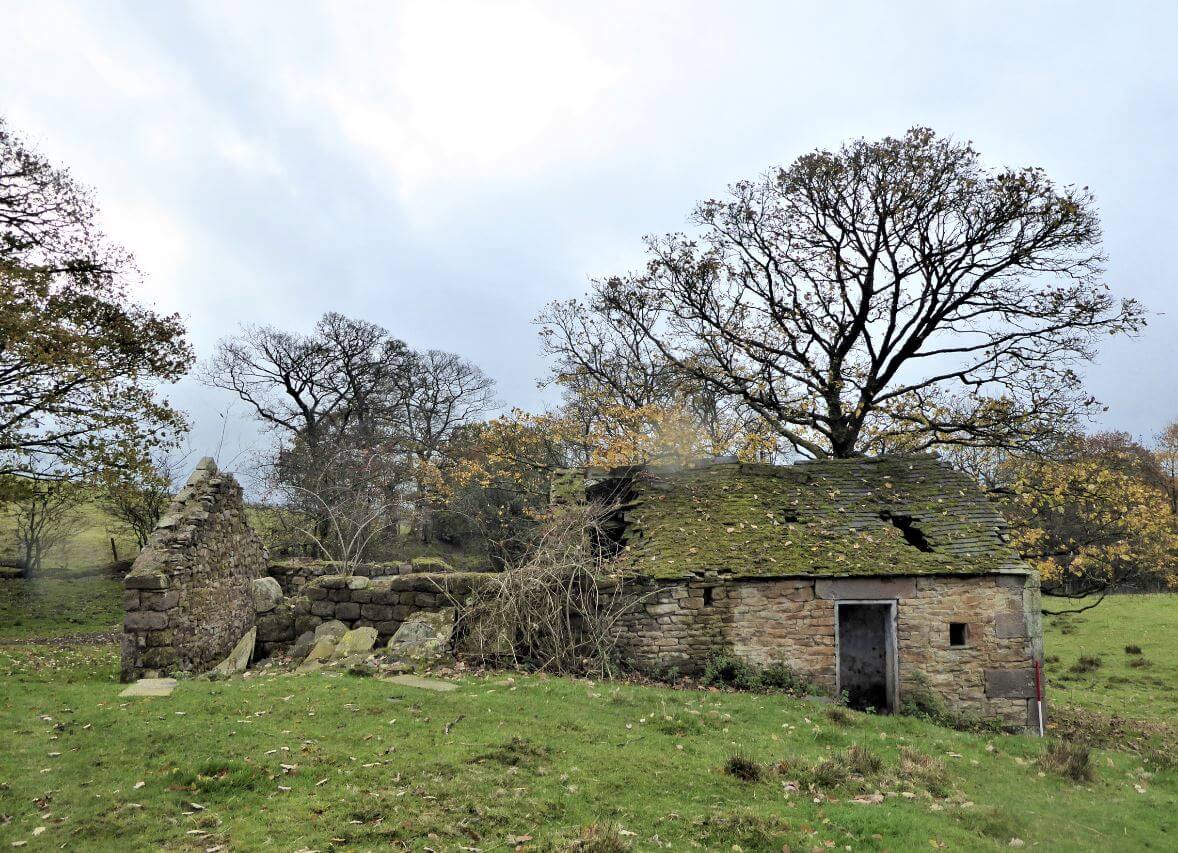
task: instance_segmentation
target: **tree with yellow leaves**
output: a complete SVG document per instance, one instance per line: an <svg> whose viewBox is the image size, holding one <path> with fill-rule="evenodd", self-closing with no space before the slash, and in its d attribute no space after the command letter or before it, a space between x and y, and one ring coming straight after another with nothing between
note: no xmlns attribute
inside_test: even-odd
<svg viewBox="0 0 1178 853"><path fill-rule="evenodd" d="M1045 594L1077 598L1103 594L1118 585L1152 579L1178 584L1178 532L1165 490L1158 484L1153 456L1125 434L1112 434L1068 438L1051 457L1009 458L1002 465L1007 485L1006 510L1012 524L1014 543L1022 555L1040 571Z"/></svg>
<svg viewBox="0 0 1178 853"><path fill-rule="evenodd" d="M1164 487L1168 496L1171 514L1178 517L1178 418L1168 424L1156 438L1156 443L1154 453L1164 479Z"/></svg>
<svg viewBox="0 0 1178 853"><path fill-rule="evenodd" d="M551 474L561 467L584 465L609 468L650 463L682 463L701 458L731 454L747 460L764 458L776 450L772 436L752 430L733 430L722 435L705 427L691 409L650 403L631 407L612 400L603 400L590 411L588 394L579 396L578 405L538 414L517 410L468 429L454 450L458 461L450 471L446 514L474 527L478 536L490 543L493 558L506 558L523 531L547 512Z"/></svg>

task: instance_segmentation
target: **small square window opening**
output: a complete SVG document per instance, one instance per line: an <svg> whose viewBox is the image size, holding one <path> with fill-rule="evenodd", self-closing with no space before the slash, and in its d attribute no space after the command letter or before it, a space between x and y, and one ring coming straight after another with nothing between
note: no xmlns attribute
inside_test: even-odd
<svg viewBox="0 0 1178 853"><path fill-rule="evenodd" d="M703 602L705 606L711 606L714 601L714 587L709 586L704 588L703 593Z"/></svg>
<svg viewBox="0 0 1178 853"><path fill-rule="evenodd" d="M968 627L967 623L962 623L954 622L949 624L949 645L952 647L963 647L967 645L968 641Z"/></svg>

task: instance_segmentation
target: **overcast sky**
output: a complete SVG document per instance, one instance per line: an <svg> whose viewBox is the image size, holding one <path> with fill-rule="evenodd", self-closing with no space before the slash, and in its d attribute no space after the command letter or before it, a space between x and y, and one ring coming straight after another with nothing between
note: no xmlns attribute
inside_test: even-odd
<svg viewBox="0 0 1178 853"><path fill-rule="evenodd" d="M990 165L1042 165L1056 181L1087 184L1097 196L1105 228L1109 286L1119 295L1139 297L1156 315L1141 338L1108 341L1088 373L1090 389L1110 407L1101 424L1148 437L1178 413L1178 297L1173 250L1178 232L1178 4L1170 2L673 2L198 2L0 2L0 110L14 128L96 190L109 234L134 252L147 275L141 299L184 316L199 356L243 321L306 330L328 309L380 323L412 345L460 351L497 379L504 404L535 408L545 403L536 383L545 373L532 320L546 301L582 294L590 277L625 271L641 259L641 235L680 229L696 200L719 195L729 183L853 137L898 134L916 123L974 143ZM198 455L216 448L227 397L186 380L168 392L196 423L191 447ZM238 405L223 457L252 442Z"/></svg>

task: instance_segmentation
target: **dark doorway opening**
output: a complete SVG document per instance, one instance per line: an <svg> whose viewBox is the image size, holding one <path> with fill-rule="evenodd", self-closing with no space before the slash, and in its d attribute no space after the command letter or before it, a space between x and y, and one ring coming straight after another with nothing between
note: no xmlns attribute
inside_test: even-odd
<svg viewBox="0 0 1178 853"><path fill-rule="evenodd" d="M894 694L894 638L893 603L838 603L839 690L846 694L848 705L857 710L873 710L879 713L890 713L894 711L892 698Z"/></svg>

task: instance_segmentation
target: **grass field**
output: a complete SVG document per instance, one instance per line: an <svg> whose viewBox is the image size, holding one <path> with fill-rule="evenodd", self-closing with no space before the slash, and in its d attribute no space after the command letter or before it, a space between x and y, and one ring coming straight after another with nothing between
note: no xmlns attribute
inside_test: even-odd
<svg viewBox="0 0 1178 853"><path fill-rule="evenodd" d="M96 503L86 503L79 508L78 528L75 534L48 552L44 559L44 568L55 574L72 574L96 571L114 561L110 541L113 535L120 560L133 559L137 552L137 546L134 537L119 529L117 523ZM17 543L15 537L15 525L11 514L0 511L0 557L12 558L17 556Z"/></svg>
<svg viewBox="0 0 1178 853"><path fill-rule="evenodd" d="M122 610L122 585L120 581L101 576L90 576L78 578L39 578L31 580L0 580L0 643L5 638L50 637L81 633L117 630L121 628Z"/></svg>
<svg viewBox="0 0 1178 853"><path fill-rule="evenodd" d="M1045 617L1047 670L1052 701L1135 718L1178 721L1178 595L1110 596L1094 609L1069 617Z"/></svg>
<svg viewBox="0 0 1178 853"><path fill-rule="evenodd" d="M260 671L228 682L186 681L168 699L118 699L116 646L13 642L15 638L116 626L118 583L89 580L43 582L37 611L23 611L9 581L0 584L0 619L26 613L0 642L0 847L22 842L25 849L372 849L382 847L445 850L539 849L914 850L1036 846L1042 849L1167 850L1178 832L1178 771L1116 740L1093 754L1094 779L1077 782L1039 764L1045 744L1028 736L965 734L909 718L873 717L779 696L709 692L516 675L460 675L455 693L435 693L368 678ZM1107 661L1085 681L1053 686L1053 702L1117 705L1135 695L1135 705L1116 708L1173 723L1169 691L1148 680L1109 683L1113 653L1136 639L1150 659L1169 662L1178 624L1170 598L1125 597L1107 601L1064 632L1053 623L1047 649L1064 663L1094 651ZM762 776L745 782L724 769L734 756L745 756ZM1172 669L1141 669L1171 683ZM75 624L65 614L78 604L87 604Z"/></svg>
<svg viewBox="0 0 1178 853"><path fill-rule="evenodd" d="M454 693L435 693L349 676L263 674L226 683L185 682L170 699L118 700L113 649L77 651L23 647L0 656L5 689L0 705L1 812L13 816L0 830L0 842L27 841L29 848L122 849L129 847L327 849L397 845L420 848L564 847L595 838L597 849L707 848L904 850L1005 848L1014 839L1046 849L1168 849L1177 826L1178 782L1174 771L1150 772L1134 754L1098 752L1095 780L1078 784L1038 767L1042 743L1029 737L966 735L910 719L850 714L844 723L830 719L824 706L776 697L662 689L532 677L465 677ZM846 777L819 763L856 746L882 763ZM740 781L723 768L738 753L767 768L759 781Z"/></svg>

